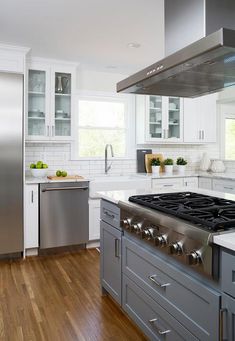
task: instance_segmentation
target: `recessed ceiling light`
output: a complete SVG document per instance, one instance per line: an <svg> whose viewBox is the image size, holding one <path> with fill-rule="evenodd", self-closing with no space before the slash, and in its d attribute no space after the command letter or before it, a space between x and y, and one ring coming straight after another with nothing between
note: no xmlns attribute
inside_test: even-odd
<svg viewBox="0 0 235 341"><path fill-rule="evenodd" d="M142 45L138 43L130 42L132 43L128 43L127 46L129 48L138 48Z"/></svg>

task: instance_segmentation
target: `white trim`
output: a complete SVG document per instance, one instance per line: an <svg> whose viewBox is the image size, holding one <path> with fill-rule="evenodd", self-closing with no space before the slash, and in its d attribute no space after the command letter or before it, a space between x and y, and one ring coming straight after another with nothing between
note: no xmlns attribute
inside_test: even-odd
<svg viewBox="0 0 235 341"><path fill-rule="evenodd" d="M226 161L234 162L235 160L227 159L225 159L225 120L228 119L234 119L235 121L235 112L231 112L235 109L234 108L227 106L221 106L221 110L220 128L220 158Z"/></svg>
<svg viewBox="0 0 235 341"><path fill-rule="evenodd" d="M125 156L121 157L115 157L111 160L125 160L134 159L135 151L135 96L131 96L123 94L119 94L111 92L87 91L77 91L75 98L75 102L77 106L75 118L74 123L75 126L74 131L75 132L79 129L98 129L117 130L124 131L126 138L126 149ZM115 127L106 127L84 126L79 126L78 103L80 99L85 100L91 100L102 101L106 100L110 102L120 102L125 104L126 113L125 118L125 125L123 128ZM104 160L104 156L98 157L87 157L83 158L78 156L78 137L77 132L73 142L71 145L71 161L84 160Z"/></svg>

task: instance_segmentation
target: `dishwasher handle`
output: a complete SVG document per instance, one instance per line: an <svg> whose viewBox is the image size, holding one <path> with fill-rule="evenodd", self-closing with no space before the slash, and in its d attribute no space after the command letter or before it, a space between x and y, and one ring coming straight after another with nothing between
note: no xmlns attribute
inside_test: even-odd
<svg viewBox="0 0 235 341"><path fill-rule="evenodd" d="M53 191L68 190L86 190L90 187L86 186L84 187L50 187L42 189L42 192Z"/></svg>

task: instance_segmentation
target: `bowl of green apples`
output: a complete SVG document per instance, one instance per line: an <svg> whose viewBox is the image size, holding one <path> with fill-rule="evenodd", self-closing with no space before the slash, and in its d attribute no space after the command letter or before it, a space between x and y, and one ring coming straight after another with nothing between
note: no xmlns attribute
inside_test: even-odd
<svg viewBox="0 0 235 341"><path fill-rule="evenodd" d="M42 161L38 161L35 163L30 164L30 168L32 176L38 178L42 178L46 176L48 171L48 165Z"/></svg>

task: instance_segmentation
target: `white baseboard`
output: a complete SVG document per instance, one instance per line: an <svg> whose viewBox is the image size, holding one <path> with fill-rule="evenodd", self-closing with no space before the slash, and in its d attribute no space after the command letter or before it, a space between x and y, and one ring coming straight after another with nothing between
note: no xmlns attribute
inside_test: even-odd
<svg viewBox="0 0 235 341"><path fill-rule="evenodd" d="M29 248L31 249L27 249L25 250L25 254L26 258L28 256L37 256L38 254L38 248Z"/></svg>
<svg viewBox="0 0 235 341"><path fill-rule="evenodd" d="M100 241L98 240L96 241L91 241L86 244L87 249L91 248L95 248L100 247Z"/></svg>

